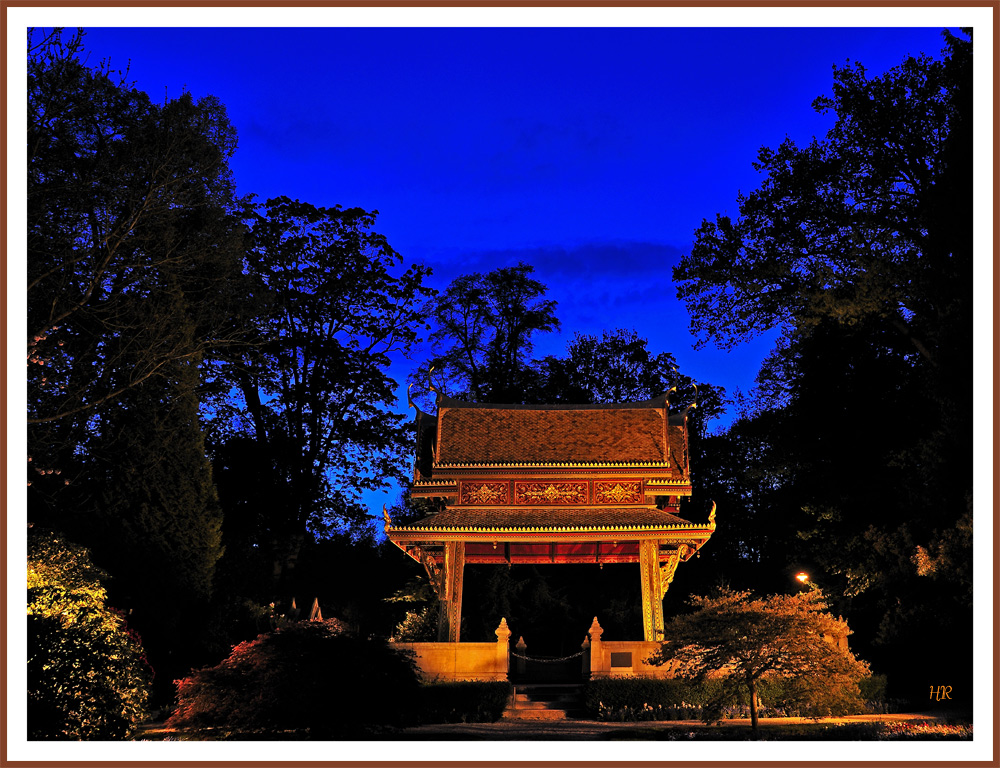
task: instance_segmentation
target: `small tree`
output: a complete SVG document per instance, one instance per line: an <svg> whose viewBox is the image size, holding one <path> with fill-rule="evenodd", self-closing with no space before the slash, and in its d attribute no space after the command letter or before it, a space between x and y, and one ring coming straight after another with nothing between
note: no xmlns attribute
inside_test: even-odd
<svg viewBox="0 0 1000 768"><path fill-rule="evenodd" d="M785 688L802 704L813 711L830 713L861 705L858 682L869 674L868 666L836 643L835 639L850 633L845 622L829 614L821 591L815 590L792 595L775 595L764 598L752 598L751 593L722 588L713 596L693 596L690 601L695 611L672 619L665 633L668 639L654 658L656 664L673 663L678 677L700 680L715 676L721 680L720 693L707 709L708 717L717 717L723 703L744 689L749 693L752 729L756 739L758 732L758 695L761 681L779 678L789 683Z"/></svg>

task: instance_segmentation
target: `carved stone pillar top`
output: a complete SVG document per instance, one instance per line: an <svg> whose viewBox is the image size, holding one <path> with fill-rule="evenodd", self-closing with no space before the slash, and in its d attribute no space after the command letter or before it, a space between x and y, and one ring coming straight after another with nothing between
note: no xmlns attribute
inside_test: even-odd
<svg viewBox="0 0 1000 768"><path fill-rule="evenodd" d="M590 647L591 643L589 636L585 636L583 641L581 645L581 648L586 649Z"/></svg>
<svg viewBox="0 0 1000 768"><path fill-rule="evenodd" d="M518 641L515 647L522 653L526 649L526 645L524 641L523 636L521 636Z"/></svg>
<svg viewBox="0 0 1000 768"><path fill-rule="evenodd" d="M589 631L589 636L592 642L599 642L604 630L599 624L597 617L595 617Z"/></svg>
<svg viewBox="0 0 1000 768"><path fill-rule="evenodd" d="M502 618L495 632L499 643L507 643L512 633L509 629L505 618Z"/></svg>

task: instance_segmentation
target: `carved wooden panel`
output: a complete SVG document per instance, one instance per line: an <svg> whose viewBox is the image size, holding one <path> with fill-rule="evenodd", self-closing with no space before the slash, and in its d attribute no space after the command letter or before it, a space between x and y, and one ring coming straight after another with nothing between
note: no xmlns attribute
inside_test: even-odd
<svg viewBox="0 0 1000 768"><path fill-rule="evenodd" d="M588 504L588 482L515 482L514 503L520 505L543 505L548 506L557 505Z"/></svg>
<svg viewBox="0 0 1000 768"><path fill-rule="evenodd" d="M641 504L645 502L642 492L642 485L641 480L615 480L611 481L594 481L594 503L603 504Z"/></svg>
<svg viewBox="0 0 1000 768"><path fill-rule="evenodd" d="M505 505L510 503L509 496L509 484L505 482L471 482L461 481L460 503L471 505Z"/></svg>

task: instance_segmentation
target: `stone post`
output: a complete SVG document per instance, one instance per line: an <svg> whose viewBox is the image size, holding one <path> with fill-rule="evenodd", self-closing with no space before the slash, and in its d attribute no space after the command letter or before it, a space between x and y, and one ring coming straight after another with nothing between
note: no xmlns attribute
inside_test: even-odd
<svg viewBox="0 0 1000 768"><path fill-rule="evenodd" d="M581 646L583 652L582 659L582 676L585 678L589 677L591 669L591 658L590 653L591 645L589 637L586 635Z"/></svg>
<svg viewBox="0 0 1000 768"><path fill-rule="evenodd" d="M604 677L603 652L601 637L603 630L599 624L597 617L595 617L589 631L590 645L590 669L591 677Z"/></svg>
<svg viewBox="0 0 1000 768"><path fill-rule="evenodd" d="M497 645L495 659L495 672L498 679L505 679L509 670L509 640L511 633L507 625L505 618L502 618L500 623L495 631L497 638Z"/></svg>
<svg viewBox="0 0 1000 768"><path fill-rule="evenodd" d="M519 658L526 655L526 645L522 636L521 636L515 647L520 657L517 658L517 663L516 665L518 674L523 676L526 668L526 662L524 658Z"/></svg>

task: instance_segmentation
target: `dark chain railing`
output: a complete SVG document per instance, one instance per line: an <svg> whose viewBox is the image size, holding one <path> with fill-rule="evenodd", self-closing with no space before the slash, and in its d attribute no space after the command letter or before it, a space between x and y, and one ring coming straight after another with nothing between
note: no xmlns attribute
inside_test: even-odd
<svg viewBox="0 0 1000 768"><path fill-rule="evenodd" d="M534 662L545 663L557 663L584 656L584 650L571 655L559 658L538 658L522 655L511 651L510 655L516 658Z"/></svg>

